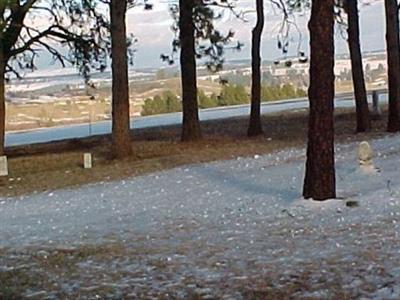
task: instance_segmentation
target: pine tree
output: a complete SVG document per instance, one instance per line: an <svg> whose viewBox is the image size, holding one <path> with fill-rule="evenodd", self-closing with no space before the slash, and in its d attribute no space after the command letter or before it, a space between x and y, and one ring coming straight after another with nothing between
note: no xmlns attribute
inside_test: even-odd
<svg viewBox="0 0 400 300"><path fill-rule="evenodd" d="M399 74L400 66L400 55L399 48L400 50L399 29L399 16L397 0L385 0L386 24L387 59L388 60L389 100L389 112L387 128L388 132L395 132L400 131L400 72Z"/></svg>
<svg viewBox="0 0 400 300"><path fill-rule="evenodd" d="M260 55L261 47L261 38L264 26L264 0L256 0L257 20L256 26L254 28L252 34L252 76L251 99L251 109L249 125L247 134L251 137L263 134L262 126L261 121L261 59Z"/></svg>
<svg viewBox="0 0 400 300"><path fill-rule="evenodd" d="M210 71L215 72L222 68L224 61L224 48L230 43L234 33L231 31L224 35L214 27L214 21L221 16L212 9L216 7L220 8L233 9L233 2L236 0L204 0L200 1L194 0L180 0L178 5L171 5L171 13L176 23L172 28L177 35L172 44L172 55L162 55L161 58L170 63L174 62L174 55L180 49L180 57L182 92L182 103L183 119L181 137L181 141L195 141L202 138L202 134L199 119L199 112L197 89L197 66L196 59L202 58L206 60L206 65ZM239 42L236 48L241 48Z"/></svg>
<svg viewBox="0 0 400 300"><path fill-rule="evenodd" d="M359 17L357 0L344 0L344 8L347 14L348 24L347 23L348 43L350 52L352 69L352 74L355 98L356 105L357 125L357 132L363 132L371 130L371 123L369 110L368 106L366 86L365 83L360 40Z"/></svg>
<svg viewBox="0 0 400 300"><path fill-rule="evenodd" d="M312 0L311 19L309 23L310 39L310 85L308 94L310 103L310 109L308 139L307 154L306 171L304 184L303 195L306 199L311 198L318 200L324 200L336 197L336 188L334 154L334 83L335 79L334 72L334 0Z"/></svg>
<svg viewBox="0 0 400 300"><path fill-rule="evenodd" d="M130 135L130 111L129 90L128 67L128 51L126 33L126 22L125 24L127 5L127 0L111 0L110 5L111 33L112 47L112 133L112 150L114 158L123 158L128 156L132 153Z"/></svg>

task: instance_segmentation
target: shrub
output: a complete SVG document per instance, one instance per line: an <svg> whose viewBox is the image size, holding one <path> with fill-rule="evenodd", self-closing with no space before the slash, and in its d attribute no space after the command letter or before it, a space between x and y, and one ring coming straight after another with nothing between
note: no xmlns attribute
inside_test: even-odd
<svg viewBox="0 0 400 300"><path fill-rule="evenodd" d="M162 96L157 95L153 98L149 98L145 100L143 107L142 105L142 110L141 115L143 116L159 114L175 112L181 111L181 101L172 92L168 91L162 94Z"/></svg>

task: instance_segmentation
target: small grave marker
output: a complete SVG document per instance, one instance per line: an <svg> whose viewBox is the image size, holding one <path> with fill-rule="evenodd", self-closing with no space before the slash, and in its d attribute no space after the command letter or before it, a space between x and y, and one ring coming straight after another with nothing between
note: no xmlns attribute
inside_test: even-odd
<svg viewBox="0 0 400 300"><path fill-rule="evenodd" d="M92 167L92 154L90 153L84 153L84 168L87 169L91 169Z"/></svg>
<svg viewBox="0 0 400 300"><path fill-rule="evenodd" d="M372 148L368 142L364 141L362 142L361 142L358 148L358 155L359 163L361 171L368 173L374 173L376 172L376 168L374 167L373 160L373 152Z"/></svg>
<svg viewBox="0 0 400 300"><path fill-rule="evenodd" d="M7 156L0 156L0 176L8 176L8 167Z"/></svg>

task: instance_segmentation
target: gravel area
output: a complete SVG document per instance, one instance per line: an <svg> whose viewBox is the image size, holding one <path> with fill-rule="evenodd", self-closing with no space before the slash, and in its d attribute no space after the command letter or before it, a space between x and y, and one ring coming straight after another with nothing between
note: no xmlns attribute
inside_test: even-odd
<svg viewBox="0 0 400 300"><path fill-rule="evenodd" d="M340 200L332 200L322 203L300 199L304 170L304 149L294 149L263 156L190 166L116 182L95 184L78 188L0 200L0 278L8 278L0 284L0 296L9 295L35 299L325 299L400 299L400 175L400 136L393 136L371 142L376 152L374 163L381 170L374 174L365 174L359 170L356 155L357 145L353 143L337 146L337 177ZM32 283L20 274L38 278ZM348 201L356 201L355 207L349 207Z"/></svg>

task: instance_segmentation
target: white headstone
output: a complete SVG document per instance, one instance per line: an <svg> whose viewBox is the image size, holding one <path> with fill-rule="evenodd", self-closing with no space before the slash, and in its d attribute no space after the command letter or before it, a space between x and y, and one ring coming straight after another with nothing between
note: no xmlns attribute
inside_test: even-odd
<svg viewBox="0 0 400 300"><path fill-rule="evenodd" d="M358 156L360 168L363 172L368 173L374 173L376 172L376 168L374 167L373 160L373 152L372 148L368 142L364 141L362 142L361 142L358 148Z"/></svg>
<svg viewBox="0 0 400 300"><path fill-rule="evenodd" d="M8 176L8 167L7 156L0 156L0 176Z"/></svg>
<svg viewBox="0 0 400 300"><path fill-rule="evenodd" d="M91 169L92 167L92 157L91 153L84 153L84 168L87 169Z"/></svg>
<svg viewBox="0 0 400 300"><path fill-rule="evenodd" d="M358 156L360 164L361 165L372 163L373 153L373 152L372 148L368 142L364 141L360 143L358 150Z"/></svg>

